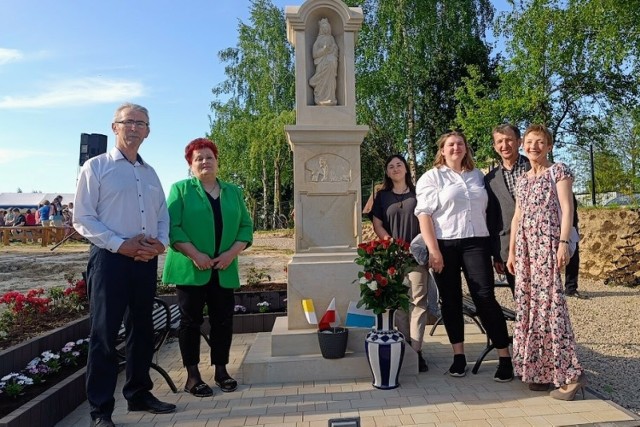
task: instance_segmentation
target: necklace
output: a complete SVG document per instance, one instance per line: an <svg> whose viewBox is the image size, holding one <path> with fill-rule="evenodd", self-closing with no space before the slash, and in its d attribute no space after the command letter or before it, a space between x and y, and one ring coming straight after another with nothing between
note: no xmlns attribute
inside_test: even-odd
<svg viewBox="0 0 640 427"><path fill-rule="evenodd" d="M392 191L391 191L396 201L396 203L400 203L400 204L399 208L402 209L403 208L404 196L408 191L409 188L408 187L404 187L406 188L400 193L396 193L392 188Z"/></svg>
<svg viewBox="0 0 640 427"><path fill-rule="evenodd" d="M219 188L219 185L217 181L216 181L213 187L209 191L203 183L203 187L208 194L215 198L217 197L215 194L217 189Z"/></svg>

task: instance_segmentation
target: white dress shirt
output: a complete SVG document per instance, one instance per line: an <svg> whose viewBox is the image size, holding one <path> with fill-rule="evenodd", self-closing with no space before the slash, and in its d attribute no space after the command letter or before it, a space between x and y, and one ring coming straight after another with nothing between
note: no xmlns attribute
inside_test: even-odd
<svg viewBox="0 0 640 427"><path fill-rule="evenodd" d="M154 168L142 161L140 155L133 165L116 147L109 152L92 158L85 162L80 173L74 203L73 224L80 234L97 246L116 253L124 240L142 234L159 240L166 247L169 242L169 216L163 189Z"/></svg>
<svg viewBox="0 0 640 427"><path fill-rule="evenodd" d="M445 166L432 169L423 174L416 185L417 203L415 216L430 215L434 225L436 238L445 240L475 237L484 237L489 236L486 220L486 211L488 198L484 185L483 173L477 169L458 173Z"/></svg>

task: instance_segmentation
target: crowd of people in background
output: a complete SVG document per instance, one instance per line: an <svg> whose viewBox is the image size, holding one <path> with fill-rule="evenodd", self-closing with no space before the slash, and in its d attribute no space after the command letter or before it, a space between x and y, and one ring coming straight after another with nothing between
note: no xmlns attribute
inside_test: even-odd
<svg viewBox="0 0 640 427"><path fill-rule="evenodd" d="M34 227L39 226L64 228L64 237L72 237L76 236L79 239L83 238L76 233L73 224L73 201L63 205L63 197L59 195L51 202L45 199L34 209L29 208L23 209L16 207L11 207L6 210L0 208L0 227L10 227L15 229L10 231L13 238L21 238L35 240L36 234L18 227Z"/></svg>

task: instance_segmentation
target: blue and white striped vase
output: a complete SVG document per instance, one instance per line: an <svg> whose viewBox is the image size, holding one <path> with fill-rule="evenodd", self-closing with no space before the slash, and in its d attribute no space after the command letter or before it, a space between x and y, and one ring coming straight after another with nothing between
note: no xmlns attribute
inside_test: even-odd
<svg viewBox="0 0 640 427"><path fill-rule="evenodd" d="M373 381L372 385L376 388L385 390L397 388L399 385L398 379L405 351L405 337L394 326L395 309L391 309L380 314L376 315L376 325L367 335L365 341L365 349L373 377Z"/></svg>

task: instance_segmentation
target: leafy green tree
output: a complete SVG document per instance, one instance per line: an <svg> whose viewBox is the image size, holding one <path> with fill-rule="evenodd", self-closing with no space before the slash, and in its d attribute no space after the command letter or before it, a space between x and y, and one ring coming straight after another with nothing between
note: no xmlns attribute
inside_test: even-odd
<svg viewBox="0 0 640 427"><path fill-rule="evenodd" d="M532 123L542 123L552 131L558 148L568 144L587 146L600 143L607 134L608 118L618 105L633 105L637 92L637 78L630 71L633 58L628 56L637 40L608 44L603 41L610 39L613 28L597 15L602 5L617 3L604 0L515 0L510 2L512 10L499 16L494 26L497 34L505 40L507 57L498 68L499 85L495 87L487 87L472 73L465 85L457 94L460 104L456 122L463 126L467 133L479 137L484 133L486 142L490 142L490 129L496 124L509 121L523 128ZM619 8L614 15L618 16L623 8Z"/></svg>
<svg viewBox="0 0 640 427"><path fill-rule="evenodd" d="M239 38L236 47L225 49L219 53L220 60L225 63L225 72L227 79L213 88L214 101L210 104L213 115L211 122L211 135L220 146L221 151L228 160L220 165L220 177L232 180L242 185L247 193L248 203L256 220L256 224L265 228L273 224L282 211L282 188L291 188L292 164L283 125L295 123L294 93L293 50L286 38L286 28L283 11L277 8L268 0L251 0L249 23L239 23Z"/></svg>
<svg viewBox="0 0 640 427"><path fill-rule="evenodd" d="M455 91L464 76L468 76L467 65L475 64L479 74L488 79L492 72L492 65L489 60L490 48L484 40L484 34L493 16L493 9L489 0L367 0L347 2L362 7L365 17L356 48L356 81L358 122L370 126L370 132L364 142L362 151L363 183L368 186L371 181L380 180L383 161L390 153L406 153L412 177L416 177L421 164L428 163L435 152L434 143L438 135L450 127L455 116Z"/></svg>

